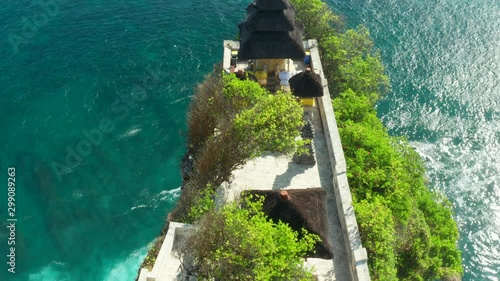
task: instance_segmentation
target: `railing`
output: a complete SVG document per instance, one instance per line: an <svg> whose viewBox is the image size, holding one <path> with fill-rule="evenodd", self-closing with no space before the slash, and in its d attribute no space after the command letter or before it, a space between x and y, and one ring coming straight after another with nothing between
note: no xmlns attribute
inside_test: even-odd
<svg viewBox="0 0 500 281"><path fill-rule="evenodd" d="M174 253L177 249L177 248L182 246L185 240L193 231L193 225L174 222L170 222L168 231L159 252L152 270L150 272L147 268L142 268L139 274L138 281L148 281L171 280L178 280L179 275L182 275L180 258L175 257Z"/></svg>
<svg viewBox="0 0 500 281"><path fill-rule="evenodd" d="M362 245L357 222L355 215L346 172L346 163L336 121L326 78L324 76L316 40L308 40L305 44L305 48L310 50L311 56L311 63L314 70L321 76L324 93L323 97L317 99L328 148L333 174L333 187L336 199L347 255L349 259L350 270L353 280L358 281L369 281L368 260L366 250Z"/></svg>

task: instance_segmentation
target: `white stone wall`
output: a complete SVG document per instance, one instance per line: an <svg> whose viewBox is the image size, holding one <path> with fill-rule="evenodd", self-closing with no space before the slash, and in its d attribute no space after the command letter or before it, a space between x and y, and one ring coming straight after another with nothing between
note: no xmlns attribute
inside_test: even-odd
<svg viewBox="0 0 500 281"><path fill-rule="evenodd" d="M181 260L178 258L175 250L182 246L186 238L190 236L194 229L193 225L174 222L170 222L168 231L162 245L152 270L150 271L145 268L141 269L138 281L170 281L177 280L183 275L181 264Z"/></svg>
<svg viewBox="0 0 500 281"><path fill-rule="evenodd" d="M337 205L348 257L350 260L350 269L352 278L357 281L366 281L370 280L368 268L368 261L366 249L362 247L358 226L355 215L346 172L346 164L333 108L326 78L324 76L316 40L308 40L305 44L306 49L309 49L311 54L311 65L315 72L321 75L324 91L324 96L318 99L318 107L319 107L325 135L333 171L333 186L336 197Z"/></svg>

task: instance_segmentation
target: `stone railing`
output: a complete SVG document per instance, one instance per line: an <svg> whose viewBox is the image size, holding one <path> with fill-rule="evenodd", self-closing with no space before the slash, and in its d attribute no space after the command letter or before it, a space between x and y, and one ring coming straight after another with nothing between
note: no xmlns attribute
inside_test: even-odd
<svg viewBox="0 0 500 281"><path fill-rule="evenodd" d="M333 172L333 184L344 240L346 247L346 252L349 259L351 277L356 281L366 281L370 280L368 268L368 262L366 249L362 247L359 230L352 203L352 199L347 178L346 169L346 163L331 100L327 81L324 76L316 40L308 40L305 44L305 48L310 50L311 58L311 66L316 73L320 74L324 91L323 97L317 99L328 148L330 160Z"/></svg>

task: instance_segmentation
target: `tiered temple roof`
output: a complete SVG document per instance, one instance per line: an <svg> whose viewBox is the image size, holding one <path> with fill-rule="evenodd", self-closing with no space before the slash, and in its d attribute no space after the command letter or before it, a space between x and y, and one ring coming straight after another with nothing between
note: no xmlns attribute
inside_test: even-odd
<svg viewBox="0 0 500 281"><path fill-rule="evenodd" d="M305 57L302 38L303 32L303 25L295 21L295 11L291 6L288 0L256 0L247 7L247 20L239 24L240 34L240 47L238 55L239 59L282 59L286 58L301 59Z"/></svg>

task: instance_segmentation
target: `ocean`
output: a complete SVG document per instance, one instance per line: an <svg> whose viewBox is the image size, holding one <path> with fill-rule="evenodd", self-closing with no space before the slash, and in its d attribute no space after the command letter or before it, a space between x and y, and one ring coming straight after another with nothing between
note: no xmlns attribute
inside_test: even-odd
<svg viewBox="0 0 500 281"><path fill-rule="evenodd" d="M185 149L186 115L193 88L222 58L222 40L236 38L238 23L244 18L247 1L98 0L81 1L59 0L26 1L4 1L0 7L0 159L4 188L0 188L0 257L0 280L72 281L87 280L121 281L134 279L148 246L157 235L179 195L181 181L179 163ZM328 1L332 8L345 16L348 27L354 27L361 23L368 26L391 77L393 89L378 105L378 112L392 135L406 135L426 161L430 188L444 192L452 202L461 233L459 245L462 250L465 270L464 280L500 280L500 163L499 63L500 59L500 2L492 0L360 1ZM16 274L7 271L9 225L7 172L10 167L15 168Z"/></svg>

